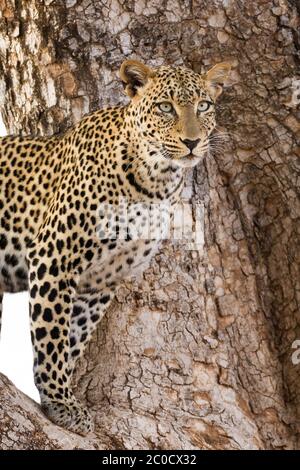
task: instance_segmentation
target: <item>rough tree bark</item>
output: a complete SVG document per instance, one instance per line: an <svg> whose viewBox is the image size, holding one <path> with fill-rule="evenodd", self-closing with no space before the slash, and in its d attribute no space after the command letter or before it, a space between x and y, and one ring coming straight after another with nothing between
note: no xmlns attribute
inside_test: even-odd
<svg viewBox="0 0 300 470"><path fill-rule="evenodd" d="M125 100L116 72L125 57L139 58L150 64L184 64L199 72L222 60L229 60L235 67L232 78L236 85L227 91L219 104L219 123L231 134L223 151L206 159L205 165L196 169L189 182L190 200L205 206L205 244L203 252L186 250L183 243L166 241L139 285L134 282L123 285L113 306L102 323L77 371L75 382L77 394L92 409L97 425L95 437L83 439L50 424L35 405L4 378L1 383L0 438L2 448L78 448L279 449L299 448L300 387L300 366L291 362L293 340L300 339L300 214L299 109L299 2L295 0L128 0L68 0L44 1L0 0L1 14L0 37L0 106L9 133L50 134L65 129L89 111Z"/></svg>

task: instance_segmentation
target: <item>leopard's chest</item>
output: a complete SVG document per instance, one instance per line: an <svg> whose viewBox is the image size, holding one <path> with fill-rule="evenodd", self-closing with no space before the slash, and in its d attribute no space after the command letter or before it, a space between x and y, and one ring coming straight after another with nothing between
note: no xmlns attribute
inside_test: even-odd
<svg viewBox="0 0 300 470"><path fill-rule="evenodd" d="M95 235L97 242L97 255L92 264L81 277L80 290L115 288L124 278L139 277L149 265L152 258L157 251L162 240L168 238L173 213L170 201L159 201L150 199L142 201L124 198L119 200L117 204L102 204L98 213L98 222Z"/></svg>

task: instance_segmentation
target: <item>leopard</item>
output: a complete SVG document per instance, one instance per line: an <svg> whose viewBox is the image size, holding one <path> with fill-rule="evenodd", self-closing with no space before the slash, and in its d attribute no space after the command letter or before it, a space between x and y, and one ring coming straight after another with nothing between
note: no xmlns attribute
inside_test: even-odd
<svg viewBox="0 0 300 470"><path fill-rule="evenodd" d="M230 71L230 62L218 63L206 72L200 73L182 65L167 65L151 66L134 59L127 58L121 65L119 74L127 99L126 104L99 109L83 117L79 122L63 132L45 137L6 136L0 139L0 302L2 308L3 294L28 291L34 381L40 396L41 407L47 418L55 424L80 435L86 435L94 430L93 419L89 410L76 398L72 389L72 377L76 362L82 355L96 328L106 312L123 280L145 270L159 249L160 243L157 237L133 237L129 221L136 228L145 225L145 215L134 208L141 204L148 205L168 202L172 207L179 202L188 169L202 163L208 152L211 137L216 127L216 102L223 89ZM128 214L126 231L120 237L120 201L126 201Z"/></svg>

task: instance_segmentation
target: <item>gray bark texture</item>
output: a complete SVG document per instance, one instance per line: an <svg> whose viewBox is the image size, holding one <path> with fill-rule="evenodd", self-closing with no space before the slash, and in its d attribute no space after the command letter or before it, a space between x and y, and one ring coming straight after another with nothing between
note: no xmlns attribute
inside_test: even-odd
<svg viewBox="0 0 300 470"><path fill-rule="evenodd" d="M295 0L98 0L34 1L0 0L0 107L9 133L49 135L65 129L88 112L107 105L126 102L118 76L118 68L126 57L139 59L150 65L183 64L201 73L219 61L230 61L234 67L231 83L220 100L218 108L219 124L230 134L222 151L207 158L204 165L196 168L188 183L191 202L205 207L205 242L203 251L185 249L185 243L166 241L139 283L125 282L77 368L74 382L77 396L89 407L95 418L96 430L94 437L82 438L53 425L42 414L37 406L13 387L5 378L1 379L0 441L2 449L73 449L77 448L142 449L299 449L300 387L300 367L292 359L294 341L300 338L300 171L299 130L300 74L299 2Z"/></svg>

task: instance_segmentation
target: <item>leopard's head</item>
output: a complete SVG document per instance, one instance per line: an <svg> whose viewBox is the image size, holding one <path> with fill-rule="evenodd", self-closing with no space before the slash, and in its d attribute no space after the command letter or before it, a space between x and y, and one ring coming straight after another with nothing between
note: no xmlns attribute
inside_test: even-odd
<svg viewBox="0 0 300 470"><path fill-rule="evenodd" d="M229 74L231 66L225 62L217 64L206 73L201 75L185 67L161 66L157 68L151 68L135 60L127 60L121 65L120 74L126 92L131 98L130 110L134 118L134 124L138 130L140 138L145 142L149 142L150 155L155 153L152 148L157 149L157 153L161 158L171 160L181 167L190 167L196 165L202 158L209 148L209 138L216 125L215 110L215 103L222 91L223 85Z"/></svg>

